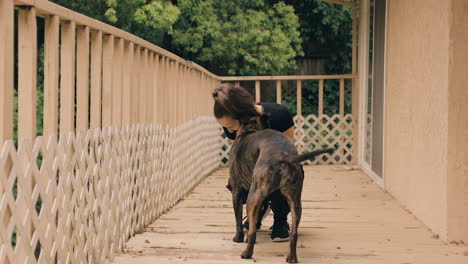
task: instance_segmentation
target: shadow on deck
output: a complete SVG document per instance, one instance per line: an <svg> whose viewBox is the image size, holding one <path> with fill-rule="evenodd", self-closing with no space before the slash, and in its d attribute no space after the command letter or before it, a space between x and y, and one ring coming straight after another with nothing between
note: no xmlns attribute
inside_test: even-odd
<svg viewBox="0 0 468 264"><path fill-rule="evenodd" d="M358 170L348 170L342 166L307 166L303 197L303 216L299 230L298 255L300 263L369 263L454 264L468 263L467 249L460 246L448 245L438 239L420 222L413 215L406 211L389 195L376 186L369 177ZM241 260L240 255L246 244L231 242L234 235L234 219L230 193L225 188L228 176L228 169L219 169L213 173L199 185L182 201L147 228L144 233L136 235L128 242L124 253L117 254L113 263L201 263L285 263L289 243L271 243L267 230L272 223L272 216L267 217L257 237L253 260Z"/></svg>

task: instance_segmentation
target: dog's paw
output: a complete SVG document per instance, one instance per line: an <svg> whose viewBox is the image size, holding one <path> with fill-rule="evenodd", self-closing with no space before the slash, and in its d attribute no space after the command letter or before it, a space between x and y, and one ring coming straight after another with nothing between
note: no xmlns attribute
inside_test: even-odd
<svg viewBox="0 0 468 264"><path fill-rule="evenodd" d="M252 253L247 251L245 251L241 254L241 258L244 259L251 259L252 257Z"/></svg>
<svg viewBox="0 0 468 264"><path fill-rule="evenodd" d="M297 256L292 256L288 255L286 259L286 262L289 263L298 263L298 261Z"/></svg>
<svg viewBox="0 0 468 264"><path fill-rule="evenodd" d="M237 235L233 238L233 242L240 243L242 243L244 240L244 234L235 234Z"/></svg>

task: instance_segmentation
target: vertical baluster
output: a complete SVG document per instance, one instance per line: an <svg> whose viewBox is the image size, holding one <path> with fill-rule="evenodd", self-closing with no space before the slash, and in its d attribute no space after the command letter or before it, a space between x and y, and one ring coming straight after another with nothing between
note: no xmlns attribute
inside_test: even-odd
<svg viewBox="0 0 468 264"><path fill-rule="evenodd" d="M302 115L302 82L301 80L297 80L297 90L296 94L297 98L297 115L300 116Z"/></svg>
<svg viewBox="0 0 468 264"><path fill-rule="evenodd" d="M180 64L179 70L179 74L178 78L180 79L180 83L179 85L181 89L181 92L183 96L183 101L181 106L182 108L182 113L183 119L182 117L182 122L187 122L189 118L189 113L188 109L190 109L190 102L191 92L187 87L188 82L187 81L187 74L186 65L184 64Z"/></svg>
<svg viewBox="0 0 468 264"><path fill-rule="evenodd" d="M344 88L344 79L340 79L340 92L339 109L339 115L342 117L344 117L345 99Z"/></svg>
<svg viewBox="0 0 468 264"><path fill-rule="evenodd" d="M146 48L142 50L141 59L140 69L139 74L140 78L139 93L139 104L140 108L139 112L140 118L140 123L147 123L147 101L146 97L147 91L147 78L146 74L148 62L148 51Z"/></svg>
<svg viewBox="0 0 468 264"><path fill-rule="evenodd" d="M260 80L256 80L255 83L255 102L260 102L261 98L261 91L260 84Z"/></svg>
<svg viewBox="0 0 468 264"><path fill-rule="evenodd" d="M61 33L61 68L60 97L60 133L66 133L74 131L75 101L75 38L76 34L75 29L75 22L69 21L62 24Z"/></svg>
<svg viewBox="0 0 468 264"><path fill-rule="evenodd" d="M175 89L173 80L174 78L174 74L175 62L172 60L168 60L168 75L167 82L169 99L168 101L170 105L168 108L170 112L169 115L169 123L171 127L175 127L176 123L177 110L177 106L175 104Z"/></svg>
<svg viewBox="0 0 468 264"><path fill-rule="evenodd" d="M120 126L122 123L122 86L123 64L124 40L121 38L115 38L114 41L114 50L113 63L112 72L113 70L112 79L112 126Z"/></svg>
<svg viewBox="0 0 468 264"><path fill-rule="evenodd" d="M44 110L43 114L44 126L44 136L50 136L58 133L58 95L59 73L59 17L54 15L46 17L45 29L44 52Z"/></svg>
<svg viewBox="0 0 468 264"><path fill-rule="evenodd" d="M276 83L276 95L277 103L280 104L282 103L282 93L281 84L281 80L277 80Z"/></svg>
<svg viewBox="0 0 468 264"><path fill-rule="evenodd" d="M318 101L319 105L318 106L318 115L319 117L323 115L323 87L324 81L325 80L321 79L319 81L319 94Z"/></svg>
<svg viewBox="0 0 468 264"><path fill-rule="evenodd" d="M161 61L161 95L162 93L161 100L160 110L162 117L163 123L165 124L169 124L169 105L168 107L169 99L169 87L168 82L169 76L168 78L169 70L169 60L167 57L163 57Z"/></svg>
<svg viewBox="0 0 468 264"><path fill-rule="evenodd" d="M146 118L147 123L152 123L153 119L153 101L152 103L153 95L153 68L152 70L154 59L154 53L149 51L148 52L148 57L147 64L145 72L146 78L146 104L147 120Z"/></svg>
<svg viewBox="0 0 468 264"><path fill-rule="evenodd" d="M199 94L195 93L192 92L195 90L196 90L195 83L196 78L195 71L191 66L189 69L190 91L191 89L193 96L197 99L194 101L198 101L199 97ZM200 113L200 109L203 107L197 103L196 102L193 106L194 111L198 114Z"/></svg>
<svg viewBox="0 0 468 264"><path fill-rule="evenodd" d="M131 91L132 97L132 123L135 124L140 123L140 119L139 110L140 109L139 102L139 96L140 78L139 73L140 69L141 57L141 50L139 46L135 44L134 49L134 62L132 66L132 72L133 70L132 79L132 87Z"/></svg>
<svg viewBox="0 0 468 264"><path fill-rule="evenodd" d="M132 85L131 81L133 65L134 55L134 46L133 42L125 42L123 61L124 65L122 80L122 124L127 125L131 124L132 95Z"/></svg>
<svg viewBox="0 0 468 264"><path fill-rule="evenodd" d="M90 128L97 128L101 127L101 118L102 84L102 43L102 31L93 31L91 34L91 99Z"/></svg>
<svg viewBox="0 0 468 264"><path fill-rule="evenodd" d="M158 55L157 66L157 86L158 84L157 91L156 112L157 113L158 123L161 124L163 123L163 112L162 114L163 109L161 103L162 105L163 99L163 89L162 84L163 86L163 81L162 81L164 77L163 74L163 65L164 57L160 55Z"/></svg>
<svg viewBox="0 0 468 264"><path fill-rule="evenodd" d="M13 0L1 0L0 3L0 149L5 140L12 139L13 137L13 93L14 87L13 82L14 74L13 70L14 66L14 9Z"/></svg>
<svg viewBox="0 0 468 264"><path fill-rule="evenodd" d="M90 32L89 27L86 26L78 28L77 33L77 37L78 41L77 46L77 78L76 82L77 94L77 110L76 131L85 131L88 129L89 101L89 34Z"/></svg>
<svg viewBox="0 0 468 264"><path fill-rule="evenodd" d="M36 12L34 8L20 8L18 18L18 43L20 43L18 50L18 139L25 139L34 140L36 133L36 96L37 74L37 35Z"/></svg>
<svg viewBox="0 0 468 264"><path fill-rule="evenodd" d="M153 123L157 124L158 122L159 124L159 115L157 107L158 103L159 83L159 77L160 79L159 72L159 54L154 54L153 64L151 67L152 74L151 74L153 78L153 88L152 86L153 92L152 105L153 119Z"/></svg>
<svg viewBox="0 0 468 264"><path fill-rule="evenodd" d="M102 127L107 127L112 125L112 81L113 75L114 51L114 35L103 35L103 53L102 82Z"/></svg>

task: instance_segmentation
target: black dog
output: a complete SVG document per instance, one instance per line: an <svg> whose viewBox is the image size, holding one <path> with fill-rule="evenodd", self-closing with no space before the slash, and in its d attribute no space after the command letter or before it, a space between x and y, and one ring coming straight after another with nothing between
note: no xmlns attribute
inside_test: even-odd
<svg viewBox="0 0 468 264"><path fill-rule="evenodd" d="M247 205L247 215L249 223L249 228L247 236L248 244L245 250L241 255L242 258L252 258L253 250L256 239L256 228L259 211L264 200L274 191L279 190L288 199L292 217L292 226L290 234L290 251L286 261L290 263L297 263L296 245L297 241L297 231L302 212L301 199L304 175L300 162L324 153L332 153L335 149L324 149L300 155L291 141L286 135L278 131L269 129L262 130L258 120L250 120L242 123L230 152L230 177L229 181L232 186L233 205L236 219L236 234L232 241L237 242L243 242L244 236L242 225L242 203L248 190Z"/></svg>

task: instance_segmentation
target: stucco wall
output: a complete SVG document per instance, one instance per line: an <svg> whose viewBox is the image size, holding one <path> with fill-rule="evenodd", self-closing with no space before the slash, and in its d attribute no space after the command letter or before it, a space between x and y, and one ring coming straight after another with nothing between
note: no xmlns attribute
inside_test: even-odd
<svg viewBox="0 0 468 264"><path fill-rule="evenodd" d="M385 182L387 190L436 233L440 234L441 238L446 238L447 210L447 165L448 121L448 79L449 57L449 27L450 1L430 0L388 0L387 47L385 115L385 148L384 152L385 162Z"/></svg>
<svg viewBox="0 0 468 264"><path fill-rule="evenodd" d="M449 82L449 117L448 138L449 142L448 149L448 189L447 193L448 205L448 240L462 240L468 243L468 29L468 1L464 0L452 0L451 12L450 49Z"/></svg>

